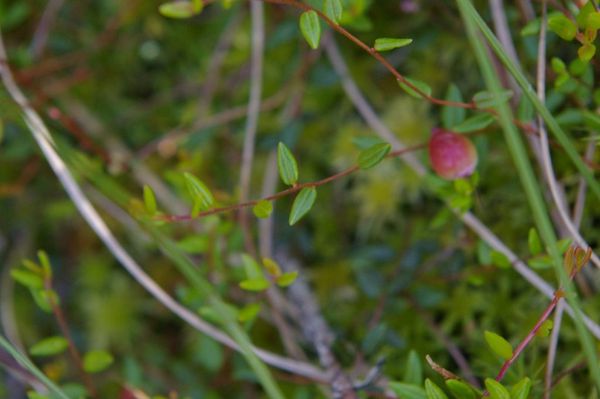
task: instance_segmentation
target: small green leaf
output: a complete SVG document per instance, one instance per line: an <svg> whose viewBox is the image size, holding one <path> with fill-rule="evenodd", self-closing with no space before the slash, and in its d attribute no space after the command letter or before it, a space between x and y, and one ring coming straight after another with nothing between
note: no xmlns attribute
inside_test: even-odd
<svg viewBox="0 0 600 399"><path fill-rule="evenodd" d="M50 399L50 397L49 396L40 394L34 391L28 391L27 394L27 398L30 399Z"/></svg>
<svg viewBox="0 0 600 399"><path fill-rule="evenodd" d="M42 276L33 272L19 268L13 268L10 273L12 278L19 283L29 288L34 289L42 288L44 284Z"/></svg>
<svg viewBox="0 0 600 399"><path fill-rule="evenodd" d="M425 379L425 386L426 394L428 399L448 399L447 396L439 386L438 386L429 379Z"/></svg>
<svg viewBox="0 0 600 399"><path fill-rule="evenodd" d="M153 191L151 187L147 185L144 185L143 190L143 194L145 206L148 213L152 215L156 213L157 211L157 205L155 196Z"/></svg>
<svg viewBox="0 0 600 399"><path fill-rule="evenodd" d="M278 152L277 157L279 173L282 181L286 184L292 186L297 182L298 178L298 170L297 163L292 153L284 143L279 142L278 147Z"/></svg>
<svg viewBox="0 0 600 399"><path fill-rule="evenodd" d="M101 350L94 350L88 352L84 355L83 362L83 367L86 372L91 373L97 373L105 370L112 364L114 360L111 354L105 351Z"/></svg>
<svg viewBox="0 0 600 399"><path fill-rule="evenodd" d="M416 351L412 350L409 353L406 364L403 378L403 382L417 385L421 385L423 381L423 375L422 364Z"/></svg>
<svg viewBox="0 0 600 399"><path fill-rule="evenodd" d="M457 133L465 133L479 130L483 129L487 127L494 122L494 116L490 114L485 113L476 115L465 120L457 126L453 127L453 131Z"/></svg>
<svg viewBox="0 0 600 399"><path fill-rule="evenodd" d="M553 262L552 258L548 255L540 255L533 257L528 260L528 265L532 268L536 270L542 270L551 268L553 266Z"/></svg>
<svg viewBox="0 0 600 399"><path fill-rule="evenodd" d="M185 172L184 175L186 185L189 192L192 197L194 204L194 210L197 212L191 212L194 216L198 211L205 210L211 207L214 203L214 198L211 192L205 184L193 175L189 173Z"/></svg>
<svg viewBox="0 0 600 399"><path fill-rule="evenodd" d="M250 279L244 280L238 284L244 290L257 292L266 290L270 285L269 281L267 279L263 278L258 278L254 279Z"/></svg>
<svg viewBox="0 0 600 399"><path fill-rule="evenodd" d="M276 283L281 287L287 287L294 283L298 276L298 271L293 271L291 272L287 272L276 278Z"/></svg>
<svg viewBox="0 0 600 399"><path fill-rule="evenodd" d="M513 348L509 342L499 335L489 331L484 332L485 339L488 344L493 351L502 358L506 360L510 359L513 355Z"/></svg>
<svg viewBox="0 0 600 399"><path fill-rule="evenodd" d="M579 9L579 12L576 17L576 21L578 25L581 29L584 29L588 27L588 17L589 17L591 13L595 12L595 8L592 2L588 1L583 7Z"/></svg>
<svg viewBox="0 0 600 399"><path fill-rule="evenodd" d="M548 28L553 32L563 39L569 41L573 40L575 38L577 31L577 27L574 22L567 17L561 13L554 13L548 17Z"/></svg>
<svg viewBox="0 0 600 399"><path fill-rule="evenodd" d="M324 0L323 10L326 16L331 19L334 23L339 24L339 22L342 17L343 9L342 5L341 0Z"/></svg>
<svg viewBox="0 0 600 399"><path fill-rule="evenodd" d="M59 298L55 291L51 290L41 289L30 289L33 298L39 308L48 313L51 313L53 308L52 303L59 304L60 302Z"/></svg>
<svg viewBox="0 0 600 399"><path fill-rule="evenodd" d="M478 108L482 109L489 108L499 105L508 101L513 96L513 92L510 90L505 90L498 93L494 93L486 91L482 91L477 93L473 96L473 100Z"/></svg>
<svg viewBox="0 0 600 399"><path fill-rule="evenodd" d="M164 16L170 18L178 19L182 19L189 18L197 14L201 11L202 7L198 8L197 4L186 0L177 0L166 3L159 6L159 12Z"/></svg>
<svg viewBox="0 0 600 399"><path fill-rule="evenodd" d="M537 332L536 331L536 336L543 338L548 337L553 327L553 320L549 319L546 319L541 325Z"/></svg>
<svg viewBox="0 0 600 399"><path fill-rule="evenodd" d="M290 226L295 224L304 216L309 212L313 205L317 197L317 193L315 187L311 187L307 188L303 188L294 200L291 211L289 217L289 224Z"/></svg>
<svg viewBox="0 0 600 399"><path fill-rule="evenodd" d="M532 387L531 379L525 377L512 387L510 394L511 399L528 399L530 391Z"/></svg>
<svg viewBox="0 0 600 399"><path fill-rule="evenodd" d="M380 143L376 144L361 152L358 158L358 164L360 168L364 170L369 169L375 166L381 162L390 151L392 147L387 143Z"/></svg>
<svg viewBox="0 0 600 399"><path fill-rule="evenodd" d="M585 62L587 62L591 60L594 56L596 51L596 46L591 43L584 43L578 50L578 55L579 59Z"/></svg>
<svg viewBox="0 0 600 399"><path fill-rule="evenodd" d="M600 12L591 12L587 17L586 24L585 28L596 30L600 29Z"/></svg>
<svg viewBox="0 0 600 399"><path fill-rule="evenodd" d="M427 96L431 96L432 90L430 86L426 83L419 80L405 77L406 81L411 84L422 92ZM398 81L399 85L406 93L415 98L422 99L424 96L405 83L399 80Z"/></svg>
<svg viewBox="0 0 600 399"><path fill-rule="evenodd" d="M572 243L572 240L568 238L564 238L566 239L562 239L557 242L557 247L560 254L563 255L568 249Z"/></svg>
<svg viewBox="0 0 600 399"><path fill-rule="evenodd" d="M243 322L251 321L255 319L261 309L261 305L257 303L252 303L245 306L241 309L240 310L237 317L238 321Z"/></svg>
<svg viewBox="0 0 600 399"><path fill-rule="evenodd" d="M485 378L485 385L490 395L489 397L492 399L512 399L507 389L500 383L490 378Z"/></svg>
<svg viewBox="0 0 600 399"><path fill-rule="evenodd" d="M444 381L447 387L455 399L477 399L478 397L475 391L469 385L462 381L454 379Z"/></svg>
<svg viewBox="0 0 600 399"><path fill-rule="evenodd" d="M247 279L251 280L256 279L264 279L264 275L263 271L254 258L246 254L241 255L242 262Z"/></svg>
<svg viewBox="0 0 600 399"><path fill-rule="evenodd" d="M538 18L536 18L527 23L523 28L519 34L523 37L527 36L536 35L539 33L541 25L541 20Z"/></svg>
<svg viewBox="0 0 600 399"><path fill-rule="evenodd" d="M406 46L412 43L414 39L406 38L376 38L374 45L375 50L379 52L387 51Z"/></svg>
<svg viewBox="0 0 600 399"><path fill-rule="evenodd" d="M466 110L463 108L451 106L444 106L442 109L441 118L444 128L452 130L456 126L463 122L466 116ZM448 88L445 99L448 101L457 102L463 102L463 98L461 93L457 86L452 83Z"/></svg>
<svg viewBox="0 0 600 399"><path fill-rule="evenodd" d="M259 218L268 218L271 214L273 210L273 206L271 202L266 200L260 200L253 208L253 212L256 217Z"/></svg>
<svg viewBox="0 0 600 399"><path fill-rule="evenodd" d="M48 279L52 278L52 270L49 258L47 254L44 250L38 250L37 254L39 259L42 270L44 274L44 278L48 278Z"/></svg>
<svg viewBox="0 0 600 399"><path fill-rule="evenodd" d="M536 229L532 227L529 231L528 238L528 244L530 253L534 256L540 254L543 250L539 235L538 234Z"/></svg>
<svg viewBox="0 0 600 399"><path fill-rule="evenodd" d="M509 259L502 253L498 251L494 250L492 250L490 254L491 262L494 265L500 268L509 268L511 267L511 263Z"/></svg>
<svg viewBox="0 0 600 399"><path fill-rule="evenodd" d="M278 263L272 259L268 258L263 258L262 260L263 266L269 275L270 275L276 278L281 277L282 273L281 269Z"/></svg>
<svg viewBox="0 0 600 399"><path fill-rule="evenodd" d="M42 340L33 345L29 350L30 354L34 356L51 356L59 354L63 352L67 349L68 345L68 341L64 337L58 336L54 336Z"/></svg>
<svg viewBox="0 0 600 399"><path fill-rule="evenodd" d="M318 15L314 10L310 10L302 13L300 17L300 28L303 35L305 39L309 45L312 49L317 49L319 45L321 34L321 28L319 19Z"/></svg>
<svg viewBox="0 0 600 399"><path fill-rule="evenodd" d="M566 72L567 68L565 64L560 58L554 57L551 60L551 66L554 72L559 73L561 73Z"/></svg>
<svg viewBox="0 0 600 399"><path fill-rule="evenodd" d="M427 399L426 392L422 387L418 385L399 382L390 382L388 387L401 398L404 399Z"/></svg>

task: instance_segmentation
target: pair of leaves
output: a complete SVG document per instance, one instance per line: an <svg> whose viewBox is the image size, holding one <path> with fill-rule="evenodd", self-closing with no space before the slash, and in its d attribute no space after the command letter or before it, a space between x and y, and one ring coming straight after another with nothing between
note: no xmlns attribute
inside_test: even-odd
<svg viewBox="0 0 600 399"><path fill-rule="evenodd" d="M246 254L242 254L242 261L246 275L246 279L240 282L240 287L246 291L260 292L269 288L271 284L269 280L265 277L264 270L271 276L280 287L286 287L292 284L296 279L298 275L298 271L283 273L279 265L274 260L267 258L263 258L263 268L261 268L253 258Z"/></svg>
<svg viewBox="0 0 600 399"><path fill-rule="evenodd" d="M321 26L318 13L314 10L310 10L303 12L300 16L299 23L301 32L306 41L312 49L317 49L320 43L321 35ZM323 6L323 10L325 14L333 23L338 24L342 17L343 9L341 0L324 0Z"/></svg>
<svg viewBox="0 0 600 399"><path fill-rule="evenodd" d="M61 336L52 336L42 340L32 346L29 351L33 356L44 357L57 355L63 353L69 345L68 340ZM113 357L107 351L100 350L86 352L83 358L83 367L86 372L91 373L97 373L102 371L109 367L114 361Z"/></svg>
<svg viewBox="0 0 600 399"><path fill-rule="evenodd" d="M279 173L282 181L286 184L292 186L297 184L299 175L297 163L292 153L284 143L280 142L278 145L278 152L277 157ZM304 187L295 198L289 216L289 224L290 226L295 224L310 211L316 199L317 193L315 187ZM261 215L267 214L268 206L262 201L256 206L260 205L259 209L255 209L255 215L257 212Z"/></svg>

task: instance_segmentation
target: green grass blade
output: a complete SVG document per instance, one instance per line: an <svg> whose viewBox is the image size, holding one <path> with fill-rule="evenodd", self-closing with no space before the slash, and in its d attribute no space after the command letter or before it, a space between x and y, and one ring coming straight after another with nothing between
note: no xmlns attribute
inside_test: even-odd
<svg viewBox="0 0 600 399"><path fill-rule="evenodd" d="M526 194L536 224L542 238L553 260L553 264L558 278L566 293L567 300L574 309L574 320L590 369L590 375L600 391L600 371L594 343L589 333L584 326L579 302L575 291L562 264L562 260L556 244L557 239L544 202L541 193L541 189L538 184L531 165L521 136L513 122L512 112L506 103L500 103L496 107L507 144ZM492 93L500 93L503 89L486 51L485 45L477 30L477 21L479 17L469 0L457 0L470 42L473 48L487 87ZM500 50L507 59L508 58L500 46ZM529 85L526 91L532 91Z"/></svg>
<svg viewBox="0 0 600 399"><path fill-rule="evenodd" d="M595 179L593 173L583 160L575 148L567 134L561 127L544 104L537 96L534 90L518 65L507 55L502 46L491 30L470 3L466 6L470 17L480 30L490 45L492 50L515 79L518 84L527 98L533 105L545 122L549 130L564 149L566 153L588 184L593 193L600 199L600 184Z"/></svg>
<svg viewBox="0 0 600 399"><path fill-rule="evenodd" d="M18 363L26 369L48 388L52 393L56 394L59 398L64 399L70 399L70 397L65 393L38 369L31 361L12 345L2 336L0 336L0 346L6 350Z"/></svg>

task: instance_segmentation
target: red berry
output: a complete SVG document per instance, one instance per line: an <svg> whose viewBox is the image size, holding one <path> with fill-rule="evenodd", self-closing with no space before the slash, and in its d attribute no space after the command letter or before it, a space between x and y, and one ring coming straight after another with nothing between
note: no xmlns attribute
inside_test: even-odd
<svg viewBox="0 0 600 399"><path fill-rule="evenodd" d="M434 128L429 143L429 153L431 164L435 172L443 178L451 180L471 175L475 169L477 162L477 153L474 145L469 139L462 135L458 134L439 128Z"/></svg>

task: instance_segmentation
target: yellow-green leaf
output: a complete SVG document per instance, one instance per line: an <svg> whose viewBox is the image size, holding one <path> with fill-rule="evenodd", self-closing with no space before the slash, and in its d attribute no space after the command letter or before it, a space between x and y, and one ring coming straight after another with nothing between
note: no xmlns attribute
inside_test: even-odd
<svg viewBox="0 0 600 399"><path fill-rule="evenodd" d="M372 146L361 152L358 158L358 164L361 169L368 169L373 167L380 163L390 151L392 147L387 143L379 143Z"/></svg>
<svg viewBox="0 0 600 399"><path fill-rule="evenodd" d="M510 359L513 355L513 349L510 343L505 339L499 335L489 331L484 332L485 339L492 351L501 357L506 360Z"/></svg>
<svg viewBox="0 0 600 399"><path fill-rule="evenodd" d="M461 123L453 128L453 131L457 133L465 133L483 129L485 128L494 122L494 118L492 115L485 113L476 115L465 120Z"/></svg>
<svg viewBox="0 0 600 399"><path fill-rule="evenodd" d="M477 399L478 397L474 389L464 382L456 379L452 379L450 380L446 380L445 384L455 399Z"/></svg>
<svg viewBox="0 0 600 399"><path fill-rule="evenodd" d="M323 9L326 16L331 19L334 23L339 24L340 19L342 18L343 9L342 5L341 0L324 0Z"/></svg>
<svg viewBox="0 0 600 399"><path fill-rule="evenodd" d="M253 212L256 217L261 218L268 218L271 214L273 210L273 206L271 202L266 200L260 200L253 208Z"/></svg>
<svg viewBox="0 0 600 399"><path fill-rule="evenodd" d="M511 399L511 396L507 389L500 383L490 378L485 378L485 385L490 395L490 399Z"/></svg>
<svg viewBox="0 0 600 399"><path fill-rule="evenodd" d="M164 16L170 18L178 19L182 19L189 18L199 13L202 9L202 2L196 0L192 2L185 0L177 0L166 3L159 6L159 12Z"/></svg>
<svg viewBox="0 0 600 399"><path fill-rule="evenodd" d="M543 250L539 235L538 234L536 229L532 227L529 231L528 238L528 244L530 253L534 256L540 254Z"/></svg>
<svg viewBox="0 0 600 399"><path fill-rule="evenodd" d="M554 13L548 17L548 28L553 32L563 39L569 41L573 40L575 38L577 31L577 27L574 22L567 17L561 13Z"/></svg>
<svg viewBox="0 0 600 399"><path fill-rule="evenodd" d="M29 350L30 354L34 356L51 356L59 354L63 352L67 349L68 345L68 341L64 337L58 336L53 336L42 340L33 345Z"/></svg>
<svg viewBox="0 0 600 399"><path fill-rule="evenodd" d="M250 279L244 280L238 285L243 289L249 291L253 291L257 292L266 290L269 286L270 284L268 280L264 278L256 278L254 279Z"/></svg>
<svg viewBox="0 0 600 399"><path fill-rule="evenodd" d="M280 142L278 145L278 152L277 157L279 173L282 181L288 185L293 185L297 182L298 178L298 170L297 163L292 153L284 143Z"/></svg>
<svg viewBox="0 0 600 399"><path fill-rule="evenodd" d="M296 223L309 212L313 205L316 199L317 193L315 187L310 187L308 188L303 188L294 200L291 211L289 217L289 226L293 225Z"/></svg>
<svg viewBox="0 0 600 399"><path fill-rule="evenodd" d="M194 204L195 211L205 210L211 207L214 203L214 198L211 192L205 184L193 175L189 173L185 172L184 175L186 185L189 192L192 197ZM192 212L192 214L196 214L198 212Z"/></svg>
<svg viewBox="0 0 600 399"><path fill-rule="evenodd" d="M548 336L553 327L553 321L550 319L546 319L541 325L537 332L536 331L536 336L541 337L539 338L544 338Z"/></svg>
<svg viewBox="0 0 600 399"><path fill-rule="evenodd" d="M408 38L376 38L374 45L375 50L379 52L387 51L406 46L412 43L414 39Z"/></svg>
<svg viewBox="0 0 600 399"><path fill-rule="evenodd" d="M427 96L431 96L432 90L430 86L424 82L416 79L409 78L405 78L406 81L411 84ZM399 86L408 94L415 98L422 99L423 95L418 92L403 81L398 80Z"/></svg>
<svg viewBox="0 0 600 399"><path fill-rule="evenodd" d="M529 395L532 385L531 380L526 377L521 379L518 383L514 385L510 392L511 399L528 399Z"/></svg>
<svg viewBox="0 0 600 399"><path fill-rule="evenodd" d="M281 287L285 287L289 286L294 283L298 276L298 271L294 271L290 272L287 272L276 278L276 283Z"/></svg>
<svg viewBox="0 0 600 399"><path fill-rule="evenodd" d="M317 49L319 45L321 34L321 28L319 19L318 15L314 10L310 10L302 13L300 17L300 27L302 34L309 45L313 49Z"/></svg>
<svg viewBox="0 0 600 399"><path fill-rule="evenodd" d="M13 279L26 287L34 289L43 287L43 280L42 276L33 272L19 268L16 268L11 270L10 274Z"/></svg>
<svg viewBox="0 0 600 399"><path fill-rule="evenodd" d="M147 212L152 215L156 213L157 209L157 205L155 196L153 191L151 187L147 185L144 185L143 190L144 203L146 208Z"/></svg>
<svg viewBox="0 0 600 399"><path fill-rule="evenodd" d="M578 50L578 55L579 59L585 62L587 62L591 60L594 56L596 51L596 46L591 43L584 43Z"/></svg>
<svg viewBox="0 0 600 399"><path fill-rule="evenodd" d="M272 259L268 258L263 258L262 262L264 267L268 274L276 278L281 277L282 273L281 269L278 263Z"/></svg>
<svg viewBox="0 0 600 399"><path fill-rule="evenodd" d="M426 394L428 399L448 399L447 396L439 386L438 386L429 379L425 379L425 386Z"/></svg>
<svg viewBox="0 0 600 399"><path fill-rule="evenodd" d="M91 373L97 373L105 370L112 364L114 360L111 354L105 351L101 350L94 350L88 352L84 355L83 362L83 367L86 372Z"/></svg>
<svg viewBox="0 0 600 399"><path fill-rule="evenodd" d="M388 387L401 398L404 399L427 399L426 393L424 389L420 386L414 384L410 384L401 382L390 382Z"/></svg>

